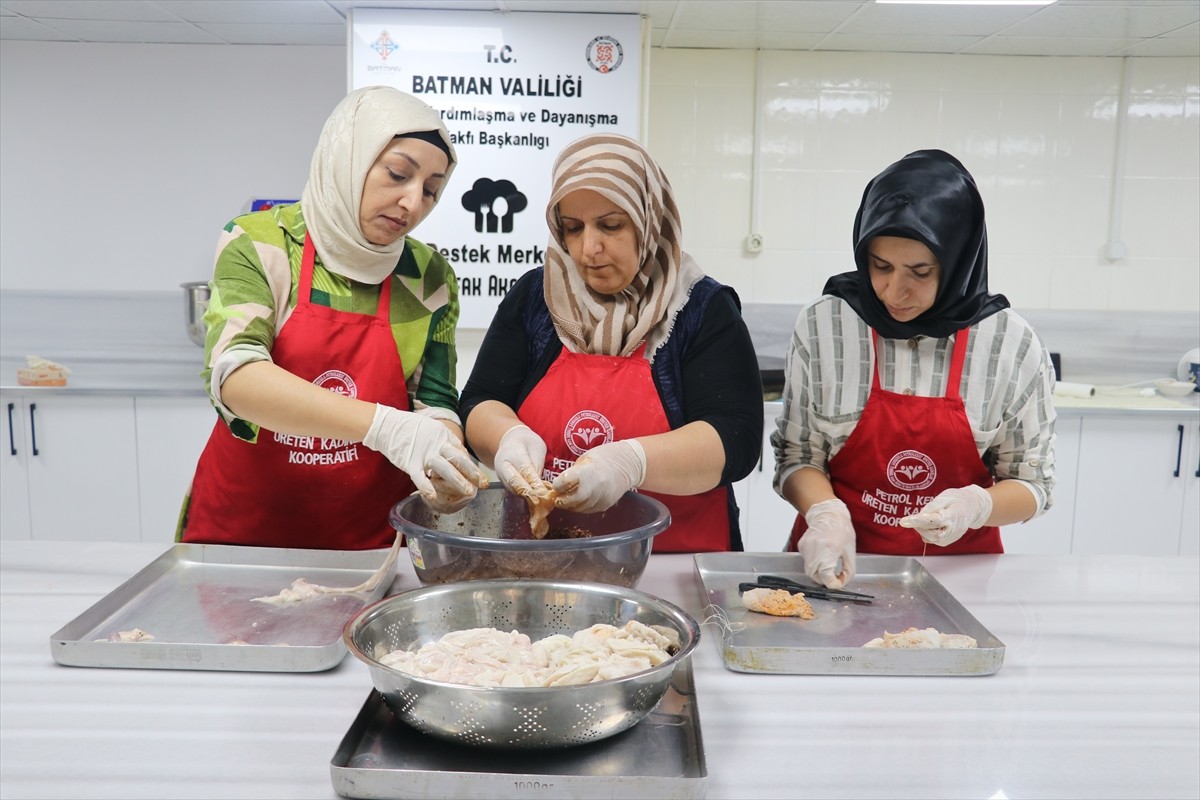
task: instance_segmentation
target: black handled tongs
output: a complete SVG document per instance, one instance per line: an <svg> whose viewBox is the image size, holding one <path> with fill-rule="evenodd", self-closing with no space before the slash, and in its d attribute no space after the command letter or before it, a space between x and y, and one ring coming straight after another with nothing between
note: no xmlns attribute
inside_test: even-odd
<svg viewBox="0 0 1200 800"><path fill-rule="evenodd" d="M739 583L739 591L744 592L756 588L783 589L795 593L803 593L805 597L835 601L844 601L862 604L869 604L875 599L873 595L840 589L832 589L821 586L804 584L782 577L770 575L759 575L755 582Z"/></svg>

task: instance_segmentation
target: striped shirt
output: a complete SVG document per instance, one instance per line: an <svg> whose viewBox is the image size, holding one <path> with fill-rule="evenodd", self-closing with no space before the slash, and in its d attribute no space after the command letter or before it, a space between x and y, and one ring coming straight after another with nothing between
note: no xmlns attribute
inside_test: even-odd
<svg viewBox="0 0 1200 800"><path fill-rule="evenodd" d="M236 417L221 403L220 387L226 376L243 364L259 360L269 360L274 341L297 304L299 278L306 228L299 204L290 204L242 216L226 225L218 243L211 297L205 319L208 329L203 377L215 407L237 437L255 442L259 426ZM455 330L459 314L457 278L442 255L410 236L394 272L388 320L402 361L412 408L457 423L458 392L455 383L456 359ZM314 265L311 302L341 311L375 315L381 286L356 283L325 269L318 255Z"/></svg>
<svg viewBox="0 0 1200 800"><path fill-rule="evenodd" d="M1056 415L1052 400L1054 374L1049 353L1029 324L1009 308L972 325L960 389L978 452L994 478L1022 480L1035 496L1039 515L1050 507L1054 482L1054 424ZM828 461L842 449L862 414L872 383L873 363L870 327L840 298L824 296L801 310L787 351L782 413L770 438L777 458L774 486L778 493L789 475L801 467L817 467L828 475ZM945 338L879 339L880 381L884 390L924 397L945 396L955 335Z"/></svg>

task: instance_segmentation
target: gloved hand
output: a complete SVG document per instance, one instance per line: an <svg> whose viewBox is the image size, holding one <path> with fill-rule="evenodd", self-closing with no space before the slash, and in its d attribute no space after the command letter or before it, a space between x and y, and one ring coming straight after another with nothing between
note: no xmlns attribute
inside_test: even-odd
<svg viewBox="0 0 1200 800"><path fill-rule="evenodd" d="M448 460L453 466L453 475L448 479L436 470L432 470L428 475L434 494L430 496L422 492L425 501L435 512L449 514L454 513L467 506L476 495L478 488L486 488L490 483L485 475L479 480L469 484L467 490L463 490L460 482L466 473L463 459L474 464L468 452L462 446L455 443L452 447L457 451Z"/></svg>
<svg viewBox="0 0 1200 800"><path fill-rule="evenodd" d="M488 486L488 480L466 450L445 425L434 419L377 403L372 423L362 442L365 446L386 456L395 466L408 474L418 491L435 511L448 514L461 509L476 495L477 489Z"/></svg>
<svg viewBox="0 0 1200 800"><path fill-rule="evenodd" d="M855 575L856 536L847 506L841 499L831 499L813 504L805 515L808 529L799 540L797 548L804 560L806 574L828 588L840 589Z"/></svg>
<svg viewBox="0 0 1200 800"><path fill-rule="evenodd" d="M632 438L600 445L587 452L553 481L552 487L557 494L556 507L586 513L603 511L611 507L628 491L639 486L646 478L646 457L641 444Z"/></svg>
<svg viewBox="0 0 1200 800"><path fill-rule="evenodd" d="M915 529L926 542L939 546L946 546L960 539L968 529L982 527L990 516L993 508L992 496L984 489L974 484L963 487L947 489L935 496L919 513L901 518L898 523L903 527Z"/></svg>
<svg viewBox="0 0 1200 800"><path fill-rule="evenodd" d="M494 464L497 477L511 492L523 497L528 497L539 492L542 488L542 474L547 451L545 442L526 425L518 424L505 432L500 441L495 456Z"/></svg>

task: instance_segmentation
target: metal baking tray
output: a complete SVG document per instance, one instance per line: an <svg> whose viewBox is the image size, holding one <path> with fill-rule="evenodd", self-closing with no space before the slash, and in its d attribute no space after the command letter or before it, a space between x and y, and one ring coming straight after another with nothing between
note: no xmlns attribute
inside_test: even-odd
<svg viewBox="0 0 1200 800"><path fill-rule="evenodd" d="M857 573L846 589L875 595L870 605L812 599L815 619L782 618L749 611L742 606L738 583L754 581L757 574L777 575L809 584L800 554L706 553L693 556L709 617L721 627L721 638L713 637L729 670L756 673L920 676L990 675L1001 669L1005 645L989 631L913 557L859 555L856 560ZM909 627L934 628L943 633L962 633L977 639L978 649L894 649L862 648L865 643L886 633L898 633Z"/></svg>
<svg viewBox="0 0 1200 800"><path fill-rule="evenodd" d="M49 638L53 660L68 666L280 672L312 672L334 668L348 653L341 637L344 624L366 605L385 595L396 573L385 577L373 592L348 595L322 595L283 606L251 601L255 597L270 596L291 585L297 578L332 587L351 587L360 584L382 566L388 551L316 550L220 545L176 544ZM110 634L137 628L154 635L153 641L108 642Z"/></svg>
<svg viewBox="0 0 1200 800"><path fill-rule="evenodd" d="M331 760L332 786L339 795L352 798L431 800L453 797L478 799L524 797L579 798L704 798L707 773L690 658L675 668L671 684L658 706L637 725L612 737L585 745L543 750L500 750L457 744L424 734L395 717L378 692L373 690Z"/></svg>

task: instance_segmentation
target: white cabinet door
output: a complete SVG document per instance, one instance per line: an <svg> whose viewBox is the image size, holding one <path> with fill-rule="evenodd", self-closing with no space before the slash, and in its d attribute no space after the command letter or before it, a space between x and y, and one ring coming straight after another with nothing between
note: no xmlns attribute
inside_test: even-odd
<svg viewBox="0 0 1200 800"><path fill-rule="evenodd" d="M1179 553L1184 496L1192 473L1185 469L1183 447L1187 432L1196 426L1195 417L1122 416L1084 416L1079 453L1078 485L1072 551L1079 554L1118 554L1173 555Z"/></svg>
<svg viewBox="0 0 1200 800"><path fill-rule="evenodd" d="M173 542L182 502L190 485L198 459L207 441L217 416L207 396L151 397L136 397L137 449L141 528L141 541Z"/></svg>
<svg viewBox="0 0 1200 800"><path fill-rule="evenodd" d="M1185 493L1180 532L1180 546L1179 551L1181 555L1200 555L1200 423L1194 421L1189 425L1185 425L1185 442L1180 467L1180 477L1185 483Z"/></svg>
<svg viewBox="0 0 1200 800"><path fill-rule="evenodd" d="M1076 501L1082 417L1077 416L1060 416L1055 424L1055 471L1056 481L1051 508L1041 516L1027 523L1008 525L1001 528L1002 539L1006 554L1070 554L1072 550L1072 538Z"/></svg>
<svg viewBox="0 0 1200 800"><path fill-rule="evenodd" d="M748 477L734 486L740 492L737 496L741 509L741 524L744 547L747 552L780 552L785 548L796 514L795 509L775 492L772 485L775 468L774 455L769 439L776 426L776 418L780 412L777 403L764 406L764 431L760 461Z"/></svg>
<svg viewBox="0 0 1200 800"><path fill-rule="evenodd" d="M140 535L133 397L69 396L59 394L29 395L24 397L27 450L24 461L27 474L31 536L37 540L138 540Z"/></svg>
<svg viewBox="0 0 1200 800"><path fill-rule="evenodd" d="M27 424L27 407L22 397L0 392L0 398L5 414L3 422L3 450L0 471L0 539L27 540L31 538L27 459L30 451L25 431Z"/></svg>

